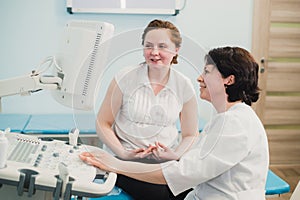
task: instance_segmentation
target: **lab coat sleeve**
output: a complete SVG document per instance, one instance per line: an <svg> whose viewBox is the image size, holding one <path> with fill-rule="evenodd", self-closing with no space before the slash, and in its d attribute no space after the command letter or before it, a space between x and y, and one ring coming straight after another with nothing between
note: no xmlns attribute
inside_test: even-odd
<svg viewBox="0 0 300 200"><path fill-rule="evenodd" d="M238 163L244 158L245 158L249 151L247 132L240 124L238 118L233 118L229 116L219 116L207 129L207 135L204 135L195 146L195 147L183 155L179 161L172 161L161 164L162 169L164 176L171 191L176 195L186 190L194 187L202 183L210 180L220 175Z"/></svg>

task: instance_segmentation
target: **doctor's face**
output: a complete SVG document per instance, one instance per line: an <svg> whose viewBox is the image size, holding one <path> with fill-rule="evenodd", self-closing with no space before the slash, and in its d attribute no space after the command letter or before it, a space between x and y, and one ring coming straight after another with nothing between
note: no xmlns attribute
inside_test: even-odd
<svg viewBox="0 0 300 200"><path fill-rule="evenodd" d="M178 52L178 50L179 50L171 40L170 38L171 36L170 30L161 28L162 29L155 29L148 32L145 37L144 45L144 49L143 53L146 61L149 67L158 67L165 66L169 67L171 62L173 58Z"/></svg>
<svg viewBox="0 0 300 200"><path fill-rule="evenodd" d="M222 76L220 72L218 70L214 65L209 64L204 67L204 70L202 74L198 77L197 81L199 82L200 90L200 98L208 101L213 103L213 101L218 99L223 100L226 93L224 84L225 80Z"/></svg>

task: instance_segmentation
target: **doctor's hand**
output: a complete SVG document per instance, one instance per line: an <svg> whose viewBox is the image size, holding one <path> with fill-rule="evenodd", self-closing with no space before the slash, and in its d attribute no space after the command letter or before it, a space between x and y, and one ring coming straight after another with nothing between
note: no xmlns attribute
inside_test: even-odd
<svg viewBox="0 0 300 200"><path fill-rule="evenodd" d="M106 152L102 151L99 151L95 152L84 152L79 155L80 159L89 164L99 168L99 169L110 172L116 172L116 168L117 170L119 165L120 167L120 160L117 159L113 156Z"/></svg>
<svg viewBox="0 0 300 200"><path fill-rule="evenodd" d="M178 160L179 158L179 157L176 153L176 152L159 142L155 142L156 148L152 150L152 157L157 160L159 161L163 161Z"/></svg>

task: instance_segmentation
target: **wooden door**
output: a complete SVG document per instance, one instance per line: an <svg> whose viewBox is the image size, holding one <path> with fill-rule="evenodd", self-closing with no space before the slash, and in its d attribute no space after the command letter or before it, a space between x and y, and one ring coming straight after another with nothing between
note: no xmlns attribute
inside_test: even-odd
<svg viewBox="0 0 300 200"><path fill-rule="evenodd" d="M252 53L257 61L260 62L260 66L259 85L262 90L260 99L253 107L263 122L266 129L269 141L270 155L270 165L300 165L300 0L254 0L253 28L252 43Z"/></svg>

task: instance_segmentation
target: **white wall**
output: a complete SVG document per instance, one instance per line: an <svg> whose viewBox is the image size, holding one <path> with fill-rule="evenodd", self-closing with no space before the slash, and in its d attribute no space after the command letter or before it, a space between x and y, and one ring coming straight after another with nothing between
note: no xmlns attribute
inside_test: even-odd
<svg viewBox="0 0 300 200"><path fill-rule="evenodd" d="M144 28L152 19L156 18L165 19L171 21L178 26L182 34L199 46L208 49L214 47L228 45L240 46L250 50L251 46L252 24L252 14L253 4L252 0L188 0L184 9L176 16L150 15L128 15L106 14L70 14L66 12L65 0L27 0L26 2L17 0L0 1L0 23L1 27L0 48L0 79L5 79L30 73L32 69L36 68L44 58L50 55L54 55L58 46L58 41L64 26L68 20L75 19L95 20L104 21L114 24L116 34L139 28ZM69 113L74 111L55 102L48 91L42 91L29 96L12 96L2 98L2 113ZM194 78L198 75L194 73L195 77L191 77L194 81L196 87L198 86ZM112 72L107 71L107 76L112 76ZM141 62L138 56L138 60L133 62ZM123 65L119 61L118 64Z"/></svg>

